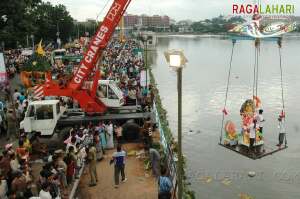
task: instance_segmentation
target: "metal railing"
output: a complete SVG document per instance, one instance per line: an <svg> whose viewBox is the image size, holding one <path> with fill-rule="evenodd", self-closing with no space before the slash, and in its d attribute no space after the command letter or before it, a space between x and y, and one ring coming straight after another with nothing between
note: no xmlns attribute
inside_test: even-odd
<svg viewBox="0 0 300 199"><path fill-rule="evenodd" d="M159 114L157 110L157 107L155 102L153 102L153 111L155 115L155 119L160 133L160 140L161 144L163 147L164 152L166 156L166 161L168 169L172 184L173 191L172 198L175 199L177 198L177 175L177 167L174 154L172 149L166 138L166 135L161 123Z"/></svg>

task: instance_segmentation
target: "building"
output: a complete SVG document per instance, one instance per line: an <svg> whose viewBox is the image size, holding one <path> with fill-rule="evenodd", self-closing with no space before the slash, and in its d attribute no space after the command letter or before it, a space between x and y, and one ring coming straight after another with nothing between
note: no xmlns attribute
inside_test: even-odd
<svg viewBox="0 0 300 199"><path fill-rule="evenodd" d="M131 28L136 27L147 28L151 27L152 28L169 28L170 26L170 19L168 16L152 15L154 16L142 15L135 15L127 14L125 15L124 16L124 24L125 28Z"/></svg>
<svg viewBox="0 0 300 199"><path fill-rule="evenodd" d="M178 21L177 24L179 32L185 33L189 32L193 32L193 30L191 26L193 22L190 20L180 20L182 21Z"/></svg>
<svg viewBox="0 0 300 199"><path fill-rule="evenodd" d="M138 25L139 21L139 17L138 15L134 15L128 14L129 15L125 15L124 18L124 26L127 27L132 28Z"/></svg>

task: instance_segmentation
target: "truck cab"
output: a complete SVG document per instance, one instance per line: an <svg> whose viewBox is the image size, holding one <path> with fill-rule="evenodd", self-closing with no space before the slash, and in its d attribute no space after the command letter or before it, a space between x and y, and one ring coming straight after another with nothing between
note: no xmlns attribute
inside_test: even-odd
<svg viewBox="0 0 300 199"><path fill-rule="evenodd" d="M52 65L58 60L62 61L63 58L66 54L66 49L56 49L58 50L53 50L51 54L51 63Z"/></svg>
<svg viewBox="0 0 300 199"><path fill-rule="evenodd" d="M60 118L64 111L60 106L59 104L59 100L44 100L42 101L35 101L29 102L29 103L25 116L24 120L20 122L20 129L22 129L26 132L39 132L44 136L51 136L53 133L57 123L58 119Z"/></svg>
<svg viewBox="0 0 300 199"><path fill-rule="evenodd" d="M113 108L118 108L122 107L125 103L124 97L122 92L120 88L119 88L114 80L98 80L98 83L96 92L96 96L106 107ZM84 82L84 83L82 87L83 89L92 90L93 82L89 81Z"/></svg>
<svg viewBox="0 0 300 199"><path fill-rule="evenodd" d="M125 102L122 91L120 89L113 80L100 80L98 81L97 96L107 107L116 108L123 106Z"/></svg>

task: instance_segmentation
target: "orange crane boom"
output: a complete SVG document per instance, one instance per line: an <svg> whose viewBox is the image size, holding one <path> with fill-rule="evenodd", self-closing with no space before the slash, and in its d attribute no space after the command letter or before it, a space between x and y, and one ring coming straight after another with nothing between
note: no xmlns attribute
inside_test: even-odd
<svg viewBox="0 0 300 199"><path fill-rule="evenodd" d="M70 97L76 100L79 104L81 108L84 112L91 113L102 113L106 112L107 108L95 95L97 87L98 81L100 78L99 70L96 70L96 74L93 78L93 85L91 90L82 88L83 84L88 78L94 70L102 54L114 32L116 27L117 27L121 18L124 14L131 0L114 0L114 1L102 23L98 28L95 34L91 40L86 51L78 69L70 81L63 88L51 79L51 75L46 76L46 82L43 86L43 96L65 96Z"/></svg>

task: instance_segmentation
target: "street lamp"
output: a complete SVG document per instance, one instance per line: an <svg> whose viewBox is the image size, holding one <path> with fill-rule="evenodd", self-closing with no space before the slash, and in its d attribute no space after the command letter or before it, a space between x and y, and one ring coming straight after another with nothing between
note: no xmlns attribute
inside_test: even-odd
<svg viewBox="0 0 300 199"><path fill-rule="evenodd" d="M62 18L57 20L57 25L56 23L57 27L57 34L56 32L57 38L57 42L58 46L56 47L60 48L61 42L59 35L60 37L59 23L59 21L64 21L64 19Z"/></svg>
<svg viewBox="0 0 300 199"><path fill-rule="evenodd" d="M1 18L3 21L4 22L6 22L8 20L7 15L2 15Z"/></svg>
<svg viewBox="0 0 300 199"><path fill-rule="evenodd" d="M1 43L3 53L5 50L5 42L3 41Z"/></svg>
<svg viewBox="0 0 300 199"><path fill-rule="evenodd" d="M148 53L147 55L148 47L148 40L150 38L146 35L142 35L142 37L141 37L144 47L145 62L144 64L146 72L146 89L148 89Z"/></svg>
<svg viewBox="0 0 300 199"><path fill-rule="evenodd" d="M8 19L7 16L8 15L3 15L2 14L1 19L4 23L6 23ZM1 44L3 52L4 52L5 46L5 42L3 41L2 40Z"/></svg>
<svg viewBox="0 0 300 199"><path fill-rule="evenodd" d="M79 42L79 24L77 22L77 38Z"/></svg>
<svg viewBox="0 0 300 199"><path fill-rule="evenodd" d="M34 35L32 34L30 35L32 42L32 52L33 54L35 50L34 47Z"/></svg>
<svg viewBox="0 0 300 199"><path fill-rule="evenodd" d="M168 50L170 51L165 52L165 57L171 68L177 72L177 79L178 99L178 155L177 170L178 190L178 199L182 199L183 193L183 166L182 145L182 70L186 63L187 63L187 59L184 55L182 50Z"/></svg>

